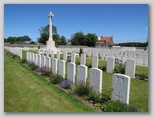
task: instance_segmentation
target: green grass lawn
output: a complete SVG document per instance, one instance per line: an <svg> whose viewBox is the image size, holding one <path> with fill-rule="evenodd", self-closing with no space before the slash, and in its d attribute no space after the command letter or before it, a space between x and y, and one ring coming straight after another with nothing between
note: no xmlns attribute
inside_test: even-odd
<svg viewBox="0 0 154 118"><path fill-rule="evenodd" d="M131 79L130 90L130 99L129 101L130 105L135 105L133 106L137 107L138 111L141 112L148 112L148 81L133 79ZM112 74L104 72L103 73L103 79L102 83L103 91L105 91L111 94L112 84ZM144 73L148 73L148 67L140 66L136 66L136 73L140 74ZM100 60L99 61L99 67L105 66L106 65L106 61ZM91 64L92 60L91 58L87 58L86 61L87 64ZM81 60L77 57L76 60L76 62ZM89 78L90 73L89 72L89 68L88 71L88 80ZM66 72L67 70L67 65L66 67ZM25 51L22 52L25 53ZM77 69L76 72L78 71Z"/></svg>
<svg viewBox="0 0 154 118"><path fill-rule="evenodd" d="M95 111L91 108L82 103L71 95L67 94L62 90L56 87L52 84L39 75L35 73L27 67L19 62L19 60L9 57L5 51L4 56L4 112L93 112Z"/></svg>

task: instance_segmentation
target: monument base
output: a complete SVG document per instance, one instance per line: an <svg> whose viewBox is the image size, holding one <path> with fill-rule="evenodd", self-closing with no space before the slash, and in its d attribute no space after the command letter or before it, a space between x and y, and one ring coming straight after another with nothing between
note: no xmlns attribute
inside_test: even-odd
<svg viewBox="0 0 154 118"><path fill-rule="evenodd" d="M55 52L59 51L60 50L56 48L55 45L55 41L51 40L48 40L46 43L46 49L49 49L54 51Z"/></svg>
<svg viewBox="0 0 154 118"><path fill-rule="evenodd" d="M55 49L56 48L55 45L55 41L49 40L46 42L46 48L49 49Z"/></svg>

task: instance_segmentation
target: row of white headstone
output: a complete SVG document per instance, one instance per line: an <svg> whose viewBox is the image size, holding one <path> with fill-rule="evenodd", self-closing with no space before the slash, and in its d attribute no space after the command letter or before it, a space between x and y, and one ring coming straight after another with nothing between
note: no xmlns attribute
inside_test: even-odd
<svg viewBox="0 0 154 118"><path fill-rule="evenodd" d="M112 56L120 59L120 61L121 59L124 64L126 60L130 58L132 58L136 60L136 64L142 66L148 66L148 53L147 49L145 52L143 49L141 50L142 49L138 50L140 49L133 51L135 50L123 50L117 49L119 50L105 49L99 49L95 48L97 49L91 48L84 48L83 51L86 55L90 57L94 55L99 55L102 60L106 60L107 58L107 56Z"/></svg>
<svg viewBox="0 0 154 118"><path fill-rule="evenodd" d="M61 75L64 79L65 78L65 74L66 72L65 67L67 59L67 52L65 52L63 56L63 60L60 60L60 52L57 52L57 58L54 58L54 56L50 57L48 55L44 56L45 55L36 54L29 52L27 52L26 55L26 59L31 62L33 62L37 65L41 67L45 66L49 68L51 68L51 64L52 66L52 71L53 73ZM120 100L121 102L129 104L129 97L130 81L130 77L126 75L120 74L113 74L112 87L112 99L115 100ZM67 79L74 82L72 83L74 83L77 81L88 82L87 81L88 67L84 64L86 64L86 56L85 54L81 54L80 66L79 64L78 67L78 72L76 75L76 65L75 63L76 53L71 53L71 62L68 62L67 67ZM93 86L93 91L100 93L102 92L102 85L103 75L103 71L98 68L98 56L93 56L92 59L92 68L90 68L90 85ZM109 60L113 57L108 57L108 62ZM77 74L77 80L75 78ZM51 63L52 61L52 65Z"/></svg>
<svg viewBox="0 0 154 118"><path fill-rule="evenodd" d="M16 55L18 55L22 60L22 49L21 49L10 47L5 46L5 49L10 52Z"/></svg>
<svg viewBox="0 0 154 118"><path fill-rule="evenodd" d="M129 58L131 59L126 59L126 64L125 75L126 75L132 78L135 78L136 66L136 60L134 59ZM107 63L106 72L109 73L113 73L113 72L115 65L115 57L112 57L108 56L107 59Z"/></svg>

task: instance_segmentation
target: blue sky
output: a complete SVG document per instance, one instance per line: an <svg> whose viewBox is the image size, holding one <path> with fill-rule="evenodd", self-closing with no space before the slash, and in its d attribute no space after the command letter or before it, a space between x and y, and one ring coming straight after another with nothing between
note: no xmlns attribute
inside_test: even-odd
<svg viewBox="0 0 154 118"><path fill-rule="evenodd" d="M54 15L52 19L53 24L57 27L58 34L62 37L62 35L66 37L66 39L70 39L72 34L81 31L85 34L90 33L95 33L98 37L103 36L113 36L114 43L131 42L146 42L148 34L148 4L4 4L4 37L7 38L10 36L21 36L28 35L35 42L40 36L38 29L50 23L48 18L49 12L51 9Z"/></svg>

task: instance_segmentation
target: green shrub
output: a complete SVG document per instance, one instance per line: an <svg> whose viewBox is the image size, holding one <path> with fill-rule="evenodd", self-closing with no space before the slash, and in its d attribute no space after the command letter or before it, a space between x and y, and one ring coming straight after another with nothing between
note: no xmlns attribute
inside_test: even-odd
<svg viewBox="0 0 154 118"><path fill-rule="evenodd" d="M36 70L39 66L35 65L35 64L30 62L28 65L32 70Z"/></svg>
<svg viewBox="0 0 154 118"><path fill-rule="evenodd" d="M76 65L80 65L80 60L76 60Z"/></svg>
<svg viewBox="0 0 154 118"><path fill-rule="evenodd" d="M106 92L102 91L102 95L101 95L97 93L90 93L88 96L88 100L93 102L93 104L97 104L98 103L102 104L109 100L111 100L110 95L111 97L111 93L110 92Z"/></svg>
<svg viewBox="0 0 154 118"><path fill-rule="evenodd" d="M92 87L91 87L89 82L86 83L82 81L78 81L80 82L76 82L74 88L73 93L79 96L84 96L90 94L92 91Z"/></svg>
<svg viewBox="0 0 154 118"><path fill-rule="evenodd" d="M25 59L21 59L21 63L26 63L28 61Z"/></svg>
<svg viewBox="0 0 154 118"><path fill-rule="evenodd" d="M92 66L92 65L93 64L89 63L85 65L89 68L93 67Z"/></svg>
<svg viewBox="0 0 154 118"><path fill-rule="evenodd" d="M19 59L20 57L18 55L14 54L13 55L13 59Z"/></svg>
<svg viewBox="0 0 154 118"><path fill-rule="evenodd" d="M125 64L119 63L121 64L116 64L114 68L113 73L116 73L125 74Z"/></svg>
<svg viewBox="0 0 154 118"><path fill-rule="evenodd" d="M61 75L50 73L49 77L51 77L51 83L55 84L59 84L64 80L63 77L59 76Z"/></svg>
<svg viewBox="0 0 154 118"><path fill-rule="evenodd" d="M109 100L107 102L102 105L102 111L107 112L137 112L137 111L136 107L132 106L130 106L119 101Z"/></svg>
<svg viewBox="0 0 154 118"><path fill-rule="evenodd" d="M97 67L102 70L104 72L106 72L106 65L101 66Z"/></svg>
<svg viewBox="0 0 154 118"><path fill-rule="evenodd" d="M68 57L67 62L71 62L71 58L69 58Z"/></svg>
<svg viewBox="0 0 154 118"><path fill-rule="evenodd" d="M41 74L43 76L49 76L51 72L52 71L46 71Z"/></svg>

